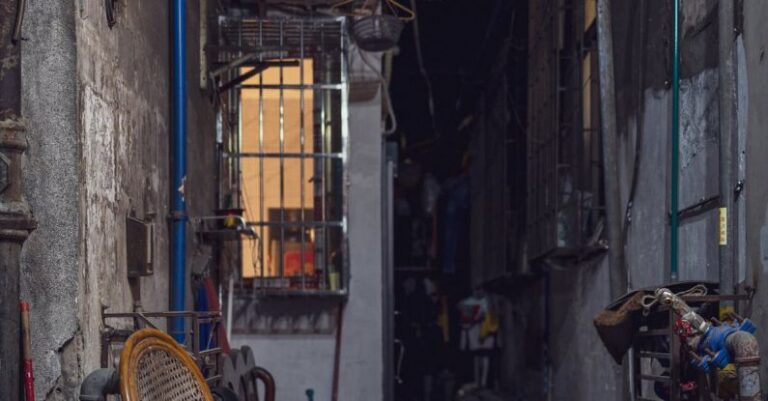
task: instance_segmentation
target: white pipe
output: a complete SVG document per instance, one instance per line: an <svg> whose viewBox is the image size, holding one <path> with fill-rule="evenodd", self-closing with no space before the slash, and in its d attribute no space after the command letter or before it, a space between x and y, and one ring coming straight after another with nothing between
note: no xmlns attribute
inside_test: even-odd
<svg viewBox="0 0 768 401"><path fill-rule="evenodd" d="M234 272L230 274L228 288L227 303L226 326L226 334L227 340L231 342L232 329L233 309L233 300L234 278Z"/></svg>

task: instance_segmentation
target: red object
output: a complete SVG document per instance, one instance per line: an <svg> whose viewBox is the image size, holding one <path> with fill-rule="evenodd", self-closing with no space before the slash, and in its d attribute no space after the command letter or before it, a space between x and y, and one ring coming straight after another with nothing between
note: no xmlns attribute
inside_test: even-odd
<svg viewBox="0 0 768 401"><path fill-rule="evenodd" d="M676 334L680 337L683 342L693 335L693 329L691 323L682 319L677 319L675 322L675 330Z"/></svg>
<svg viewBox="0 0 768 401"><path fill-rule="evenodd" d="M213 311L220 311L221 309L218 299L217 294L213 280L209 277L203 281L208 302L209 307ZM226 333L223 329L219 328L220 335L219 342L220 340L220 345L225 355L230 352L230 348L227 337L226 338Z"/></svg>
<svg viewBox="0 0 768 401"><path fill-rule="evenodd" d="M688 382L685 382L681 384L681 390L684 392L689 392L694 391L697 387L697 383L692 381Z"/></svg>
<svg viewBox="0 0 768 401"><path fill-rule="evenodd" d="M285 252L284 261L284 266L285 276L291 277L294 276L299 276L303 273L310 276L314 274L314 244L309 243L305 244L304 255L304 262L302 267L301 258L302 250L288 251Z"/></svg>
<svg viewBox="0 0 768 401"><path fill-rule="evenodd" d="M32 360L26 359L24 361L24 368L23 374L25 394L25 401L35 401L34 385L34 381L33 368Z"/></svg>
<svg viewBox="0 0 768 401"><path fill-rule="evenodd" d="M33 366L31 354L30 326L29 319L29 304L25 301L20 302L22 334L23 340L23 381L26 401L35 401L34 384Z"/></svg>

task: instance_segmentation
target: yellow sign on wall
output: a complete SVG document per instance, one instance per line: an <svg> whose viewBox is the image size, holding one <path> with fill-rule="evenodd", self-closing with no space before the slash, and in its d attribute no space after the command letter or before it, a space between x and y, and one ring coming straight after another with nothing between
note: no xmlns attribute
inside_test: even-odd
<svg viewBox="0 0 768 401"><path fill-rule="evenodd" d="M721 207L719 210L719 244L722 246L727 245L728 241L728 234L727 229L728 225L727 208Z"/></svg>

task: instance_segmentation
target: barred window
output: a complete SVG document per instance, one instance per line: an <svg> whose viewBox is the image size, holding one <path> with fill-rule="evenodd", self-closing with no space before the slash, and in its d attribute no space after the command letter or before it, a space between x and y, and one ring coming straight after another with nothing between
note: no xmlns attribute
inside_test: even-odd
<svg viewBox="0 0 768 401"><path fill-rule="evenodd" d="M257 235L254 239L243 239L241 250L242 291L252 291L256 294L344 294L348 274L347 227L347 166L348 156L346 38L345 22L341 19L283 20L252 20L239 21L238 33L241 46L252 47L264 70L243 82L240 93L239 150L230 155L239 162L241 204L247 221ZM246 75L251 68L245 68L241 72Z"/></svg>

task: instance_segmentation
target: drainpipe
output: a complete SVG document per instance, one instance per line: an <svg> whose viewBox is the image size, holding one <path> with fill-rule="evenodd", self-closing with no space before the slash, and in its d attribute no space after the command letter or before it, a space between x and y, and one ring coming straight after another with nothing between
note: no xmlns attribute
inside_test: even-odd
<svg viewBox="0 0 768 401"><path fill-rule="evenodd" d="M670 214L670 278L673 282L678 280L678 244L679 222L678 218L679 204L679 124L680 114L679 109L680 103L679 98L680 90L679 86L680 76L680 29L679 25L680 21L680 0L674 0L673 44L672 67L672 122L670 187L671 185Z"/></svg>
<svg viewBox="0 0 768 401"><path fill-rule="evenodd" d="M625 294L628 284L626 267L624 261L624 247L622 243L621 227L622 221L619 186L616 107L612 28L611 0L599 0L597 4L597 22L600 82L601 127L603 154L607 230L609 245L609 257L610 267L609 271L611 298L616 299Z"/></svg>
<svg viewBox="0 0 768 401"><path fill-rule="evenodd" d="M14 40L14 32L19 26L21 12L17 5L22 4L15 0L0 0L0 261L0 342L0 401L16 401L22 399L20 380L21 349L19 301L20 295L20 253L24 242L35 225L23 192L22 156L27 147L26 130L21 114L21 60L20 43Z"/></svg>
<svg viewBox="0 0 768 401"><path fill-rule="evenodd" d="M612 21L611 0L598 0L597 7L598 61L600 77L600 104L602 149L606 216L609 247L609 282L611 298L617 299L626 293L629 285L627 267L625 260L622 230L622 211L619 181L616 108L614 56ZM623 401L628 399L631 379L625 363L623 370L621 386Z"/></svg>
<svg viewBox="0 0 768 401"><path fill-rule="evenodd" d="M88 375L82 383L80 389L80 393L79 397L80 401L106 401L107 395L119 393L119 376L116 370L112 368L103 368L94 371Z"/></svg>
<svg viewBox="0 0 768 401"><path fill-rule="evenodd" d="M186 307L185 297L186 275L186 229L187 215L185 197L187 139L186 76L186 0L172 0L172 17L173 21L172 34L172 111L173 115L172 168L172 210L171 259L172 263L171 274L171 311L183 311ZM183 343L185 339L184 319L180 317L172 318L170 332L177 342Z"/></svg>
<svg viewBox="0 0 768 401"><path fill-rule="evenodd" d="M758 341L752 334L742 331L737 331L726 338L726 346L728 350L734 358L737 366L737 374L739 382L739 401L763 401L761 388L760 375L760 357Z"/></svg>
<svg viewBox="0 0 768 401"><path fill-rule="evenodd" d="M734 199L733 182L733 143L732 139L733 127L733 72L732 43L734 23L734 8L733 1L721 1L719 3L718 17L719 53L719 117L720 135L719 158L720 194L721 208L719 252L720 272L720 287L721 294L734 294L737 282L735 274L738 270L734 266L733 242L735 232L733 222Z"/></svg>

